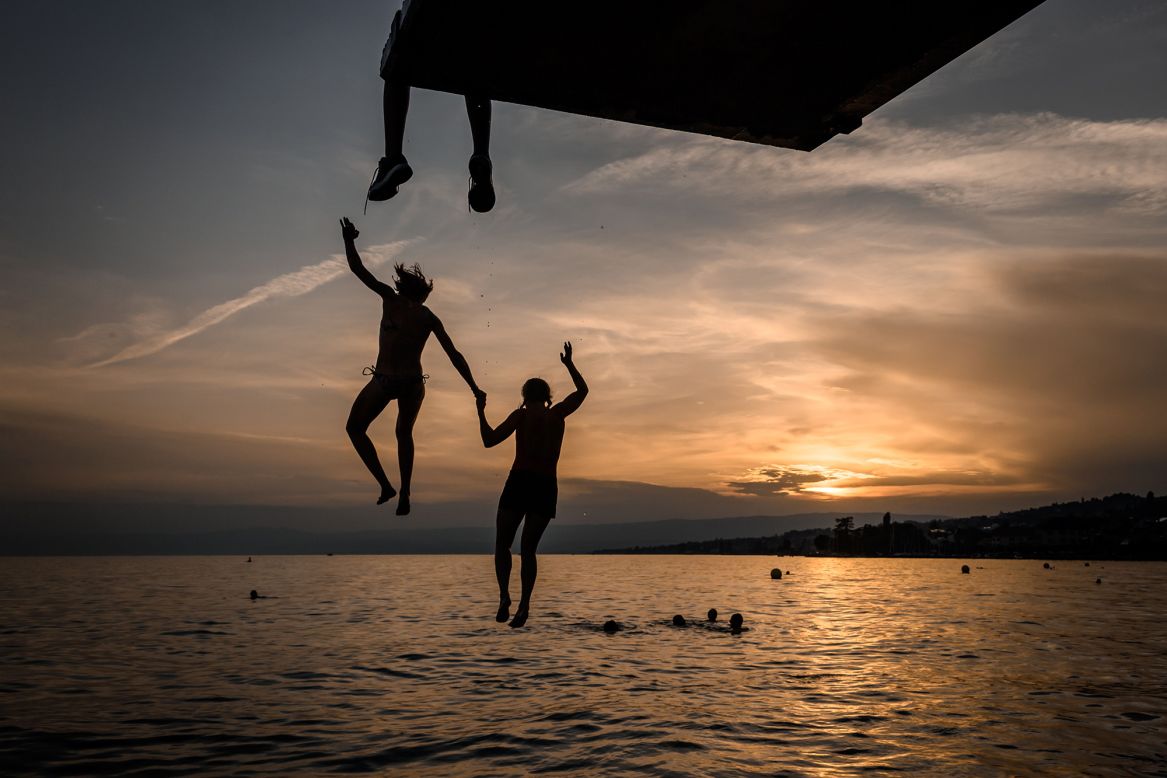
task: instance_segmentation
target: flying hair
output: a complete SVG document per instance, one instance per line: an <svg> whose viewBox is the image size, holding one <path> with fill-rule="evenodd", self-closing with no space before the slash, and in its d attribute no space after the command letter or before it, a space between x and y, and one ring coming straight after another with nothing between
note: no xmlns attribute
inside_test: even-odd
<svg viewBox="0 0 1167 778"><path fill-rule="evenodd" d="M394 283L396 290L405 297L418 302L423 302L433 289L433 280L427 279L417 262L408 268L403 263L397 263L395 267L396 277Z"/></svg>

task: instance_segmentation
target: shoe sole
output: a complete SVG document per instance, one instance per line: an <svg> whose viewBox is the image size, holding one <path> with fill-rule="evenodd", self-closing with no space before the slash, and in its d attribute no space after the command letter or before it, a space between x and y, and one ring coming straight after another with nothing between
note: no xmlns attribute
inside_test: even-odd
<svg viewBox="0 0 1167 778"><path fill-rule="evenodd" d="M468 201L470 206L475 212L482 213L490 212L496 203L496 197L492 187L488 185L479 185L478 187L472 188L468 196Z"/></svg>
<svg viewBox="0 0 1167 778"><path fill-rule="evenodd" d="M406 164L399 164L391 170L386 180L385 187L388 191L387 195L380 193L374 194L371 186L368 199L377 202L388 200L395 196L398 192L399 187L412 178L413 172L411 168Z"/></svg>
<svg viewBox="0 0 1167 778"><path fill-rule="evenodd" d="M495 204L496 198L491 177L492 167L489 160L475 157L470 160L469 166L471 181L471 186L468 196L468 201L472 210L481 213L489 212Z"/></svg>

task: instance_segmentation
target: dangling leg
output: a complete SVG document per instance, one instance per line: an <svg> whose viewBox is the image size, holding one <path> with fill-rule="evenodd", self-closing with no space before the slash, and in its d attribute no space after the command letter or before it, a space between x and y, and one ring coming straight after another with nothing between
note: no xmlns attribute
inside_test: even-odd
<svg viewBox="0 0 1167 778"><path fill-rule="evenodd" d="M491 101L483 96L467 94L465 101L473 142L473 152L469 164L471 183L468 199L471 208L477 212L483 213L492 210L496 199L492 181L492 165L489 155L489 149L491 118Z"/></svg>
<svg viewBox="0 0 1167 778"><path fill-rule="evenodd" d="M359 456L381 487L381 494L376 504L380 505L392 498L396 494L379 460L374 444L366 432L369 426L385 408L390 400L384 391L371 380L361 391L355 400L346 424L346 430Z"/></svg>
<svg viewBox="0 0 1167 778"><path fill-rule="evenodd" d="M412 177L413 172L402 152L405 125L409 104L410 86L389 74L385 80L383 96L384 129L385 137L385 155L379 162L377 171L368 191L368 199L375 201L388 200L397 194L398 188Z"/></svg>
<svg viewBox="0 0 1167 778"><path fill-rule="evenodd" d="M414 455L413 428L424 399L424 384L419 381L416 392L406 392L398 400L398 417L396 427L396 432L401 483L401 488L396 515L408 515L410 511L410 494Z"/></svg>
<svg viewBox="0 0 1167 778"><path fill-rule="evenodd" d="M511 601L509 594L509 581L512 565L511 547L518 527L523 517L521 513L500 507L496 519L495 568L499 591L499 606L495 621L504 622L509 618L509 608Z"/></svg>
<svg viewBox="0 0 1167 778"><path fill-rule="evenodd" d="M492 111L491 100L478 95L467 95L465 99L466 107L472 135L474 156L481 156L489 158L489 147Z"/></svg>
<svg viewBox="0 0 1167 778"><path fill-rule="evenodd" d="M541 538L550 520L548 517L527 513L521 539L521 597L515 615L509 625L514 628L522 627L528 620L531 595L536 581L538 569L536 551Z"/></svg>
<svg viewBox="0 0 1167 778"><path fill-rule="evenodd" d="M403 141L410 96L410 86L398 83L396 79L391 77L385 81L383 96L383 105L385 144L385 156L394 160L399 158L403 159Z"/></svg>

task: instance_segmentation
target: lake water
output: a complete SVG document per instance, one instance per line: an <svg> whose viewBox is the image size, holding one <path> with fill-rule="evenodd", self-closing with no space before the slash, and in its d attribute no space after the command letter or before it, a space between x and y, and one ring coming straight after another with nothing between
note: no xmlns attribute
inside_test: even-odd
<svg viewBox="0 0 1167 778"><path fill-rule="evenodd" d="M523 631L496 624L492 560L486 556L283 557L57 558L0 558L0 773L278 774L375 771L413 775L509 775L546 772L666 775L845 775L886 771L951 775L1167 775L1167 563L1057 562L1047 571L1039 561L580 556L543 556L531 621ZM710 607L744 614L750 631L738 636L705 628L668 626L674 612L699 620ZM613 636L598 629L610 617L627 627ZM768 572L778 564L792 574L774 582ZM251 602L251 588L270 597Z"/></svg>

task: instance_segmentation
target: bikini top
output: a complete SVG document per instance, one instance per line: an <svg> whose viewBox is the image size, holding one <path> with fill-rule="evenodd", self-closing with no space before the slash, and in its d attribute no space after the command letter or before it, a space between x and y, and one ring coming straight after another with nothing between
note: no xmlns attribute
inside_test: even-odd
<svg viewBox="0 0 1167 778"><path fill-rule="evenodd" d="M381 330L386 333L394 333L399 337L419 341L424 343L430 333L428 331L419 336L407 332L400 327L393 319L390 313L387 310L382 317L381 326Z"/></svg>

